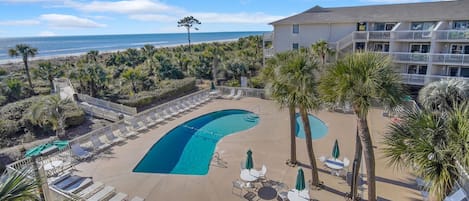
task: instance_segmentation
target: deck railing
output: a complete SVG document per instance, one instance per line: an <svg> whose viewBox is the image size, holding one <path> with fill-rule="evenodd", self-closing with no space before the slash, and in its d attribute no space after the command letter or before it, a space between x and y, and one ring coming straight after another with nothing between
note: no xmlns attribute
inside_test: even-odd
<svg viewBox="0 0 469 201"><path fill-rule="evenodd" d="M411 74L407 74L403 73L401 74L402 80L402 82L406 84L419 85L425 85L432 82L447 79L461 79L469 81L469 78L463 77L442 76L440 75L431 75Z"/></svg>
<svg viewBox="0 0 469 201"><path fill-rule="evenodd" d="M126 105L114 103L112 102L99 99L83 94L76 94L78 95L78 99L81 101L90 103L91 105L95 105L101 107L105 109L112 110L121 113L129 115L133 115L137 114L137 109L134 107L124 106Z"/></svg>
<svg viewBox="0 0 469 201"><path fill-rule="evenodd" d="M236 91L241 90L242 92L242 96L259 98L264 99L268 98L267 97L264 89L260 89L243 87L234 87L220 86L219 85L218 90L220 90L222 94L230 94L231 90L235 90Z"/></svg>
<svg viewBox="0 0 469 201"><path fill-rule="evenodd" d="M469 30L438 30L434 32L436 35L436 40L465 40L469 41Z"/></svg>

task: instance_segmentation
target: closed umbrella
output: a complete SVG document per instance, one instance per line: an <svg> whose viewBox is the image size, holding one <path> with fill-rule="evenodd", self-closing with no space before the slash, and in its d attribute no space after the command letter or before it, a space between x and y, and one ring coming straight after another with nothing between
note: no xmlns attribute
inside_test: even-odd
<svg viewBox="0 0 469 201"><path fill-rule="evenodd" d="M298 170L296 182L295 188L299 191L301 191L305 189L305 182L304 173L302 169L303 168L299 168Z"/></svg>
<svg viewBox="0 0 469 201"><path fill-rule="evenodd" d="M332 152L332 157L335 159L339 158L340 154L340 150L339 148L338 141L336 138Z"/></svg>
<svg viewBox="0 0 469 201"><path fill-rule="evenodd" d="M47 143L45 144L39 145L29 150L25 153L25 157L29 157L36 156L40 155L41 151L42 151L52 146L54 145L52 145Z"/></svg>
<svg viewBox="0 0 469 201"><path fill-rule="evenodd" d="M211 85L211 91L212 91L216 90L214 82L212 80Z"/></svg>
<svg viewBox="0 0 469 201"><path fill-rule="evenodd" d="M253 166L252 152L253 151L249 150L247 152L247 157L245 165L245 168L249 170L252 169L254 165Z"/></svg>

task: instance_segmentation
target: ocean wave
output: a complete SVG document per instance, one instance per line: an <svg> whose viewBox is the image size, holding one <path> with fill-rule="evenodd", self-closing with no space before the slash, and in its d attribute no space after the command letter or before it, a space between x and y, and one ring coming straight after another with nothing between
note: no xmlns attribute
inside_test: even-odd
<svg viewBox="0 0 469 201"><path fill-rule="evenodd" d="M141 46L149 44L152 45L166 44L170 42L168 41L153 41L149 42L143 42L135 43L131 43L131 45L136 46L143 45Z"/></svg>

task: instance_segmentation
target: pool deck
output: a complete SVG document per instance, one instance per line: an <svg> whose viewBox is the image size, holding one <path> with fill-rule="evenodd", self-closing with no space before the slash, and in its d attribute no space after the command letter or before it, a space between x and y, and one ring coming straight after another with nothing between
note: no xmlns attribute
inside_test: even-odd
<svg viewBox="0 0 469 201"><path fill-rule="evenodd" d="M164 200L184 200L237 201L245 199L232 194L232 181L239 179L240 175L240 162L245 159L247 150L252 149L253 153L254 167L259 170L264 163L267 167L267 178L286 183L290 188L294 188L297 169L285 165L285 161L289 158L290 146L289 135L288 114L287 110L281 110L276 102L254 98L243 98L239 100L213 100L164 124L160 125L132 140L127 140L124 144L115 146L90 161L81 163L75 166L75 174L90 177L107 185L116 187L117 191L127 193L130 197L139 196L149 201ZM259 114L260 118L259 124L253 128L225 137L219 141L216 150L227 163L227 168L211 166L208 174L204 176L159 174L133 173L132 170L156 141L173 128L184 122L201 115L223 109L246 109ZM422 200L412 175L386 166L386 162L380 150L382 137L389 120L381 115L382 111L378 109L370 111L369 124L375 146L377 183L377 195L382 200ZM313 114L326 123L329 129L328 134L321 139L312 142L316 158L323 156L330 157L334 140L338 138L341 158L346 157L352 160L354 151L355 136L355 115L322 111ZM343 178L331 175L321 162L317 159L320 180L324 181L325 188L321 190L310 190L310 195L312 199L328 201L343 200L343 193L349 191L349 187ZM304 164L309 164L306 152L305 140L297 138L297 159ZM311 170L304 166L306 180L311 180Z"/></svg>

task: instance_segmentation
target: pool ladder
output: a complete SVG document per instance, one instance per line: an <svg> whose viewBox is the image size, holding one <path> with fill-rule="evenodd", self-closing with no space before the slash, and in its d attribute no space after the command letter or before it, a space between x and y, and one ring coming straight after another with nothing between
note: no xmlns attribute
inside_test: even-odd
<svg viewBox="0 0 469 201"><path fill-rule="evenodd" d="M253 122L259 119L259 116L255 114L251 113L252 114L246 114L244 118L245 120L249 122Z"/></svg>

